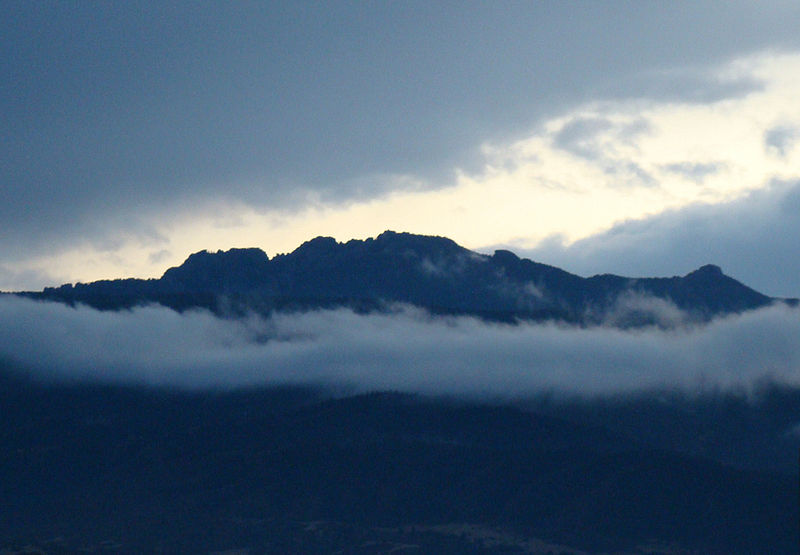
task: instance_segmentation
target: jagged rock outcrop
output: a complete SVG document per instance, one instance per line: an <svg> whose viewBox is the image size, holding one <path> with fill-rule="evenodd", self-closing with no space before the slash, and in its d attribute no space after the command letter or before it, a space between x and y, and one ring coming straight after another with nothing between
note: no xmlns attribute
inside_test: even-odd
<svg viewBox="0 0 800 555"><path fill-rule="evenodd" d="M643 297L659 299L699 319L762 307L776 301L725 275L718 266L706 265L682 277L652 278L630 278L607 274L585 278L548 265L521 258L507 250L496 250L492 256L467 250L448 238L387 231L375 238L340 243L329 237L318 237L302 244L295 251L270 257L260 249L253 248L191 254L181 266L168 269L159 280L109 280L51 288L27 296L73 303L85 303L102 309L119 309L147 303L158 303L180 310L197 307L215 310L264 311L346 306L360 310L378 310L392 303L410 303L435 313L466 314L507 321L556 319L574 323L601 323L620 300ZM647 317L637 323L652 323Z"/></svg>

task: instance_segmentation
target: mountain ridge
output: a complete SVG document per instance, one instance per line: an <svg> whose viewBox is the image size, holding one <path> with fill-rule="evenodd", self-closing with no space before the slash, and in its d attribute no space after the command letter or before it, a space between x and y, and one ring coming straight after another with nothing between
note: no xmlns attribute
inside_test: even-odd
<svg viewBox="0 0 800 555"><path fill-rule="evenodd" d="M520 546L476 542L447 535L420 536L419 531L463 522L510 531L520 538L541 538L564 547L562 553L700 553L717 554L790 553L797 544L797 514L791 469L781 474L735 467L710 458L650 444L591 422L573 421L570 411L515 407L386 392L339 397L315 389L285 387L209 393L161 391L119 385L39 384L4 373L0 362L0 404L6 409L0 439L3 450L1 492L9 510L0 519L0 551L61 553L94 552L111 553L387 553L411 544L424 553L520 553ZM660 405L647 398L624 412L641 421L642 406ZM741 402L742 416L763 414L756 403ZM796 408L797 392L787 393L786 401ZM717 401L727 408L732 400L722 397ZM713 411L705 422L720 422ZM703 409L695 397L690 407ZM639 548L655 544L664 549Z"/></svg>
<svg viewBox="0 0 800 555"><path fill-rule="evenodd" d="M582 277L559 268L517 256L511 251L499 249L489 256L462 247L449 238L386 231L374 238L337 242L334 238L320 236L305 242L291 252L270 257L260 248L240 248L192 253L181 265L167 269L160 278L105 280L43 288L43 292L24 292L23 296L70 303L81 303L102 309L118 309L154 303L176 309L207 308L220 314L223 303L227 310L264 312L344 306L364 311L381 310L394 302L415 305L434 313L472 315L494 320L556 320L579 324L601 324L610 312L618 309L621 302L628 305L640 298L655 298L673 305L697 321L758 308L780 301L796 304L796 300L771 298L724 274L719 266L707 264L683 276L634 278L609 274ZM636 308L623 325L643 325L657 323L657 315L647 314Z"/></svg>

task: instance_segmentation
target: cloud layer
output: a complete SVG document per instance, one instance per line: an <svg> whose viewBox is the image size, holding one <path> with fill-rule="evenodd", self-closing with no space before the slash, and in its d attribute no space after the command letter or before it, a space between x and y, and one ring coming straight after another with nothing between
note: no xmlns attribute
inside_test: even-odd
<svg viewBox="0 0 800 555"><path fill-rule="evenodd" d="M706 326L627 331L605 328L567 328L555 325L493 325L469 318L434 318L411 308L400 308L392 314L357 315L345 309L236 320L219 319L205 312L178 313L157 306L119 312L100 312L93 309L4 297L0 299L0 360L42 379L79 379L194 388L222 388L277 384L319 384L367 390L383 389L440 394L497 397L518 397L553 391L583 395L608 394L660 388L701 389L747 388L766 379L800 385L800 311L783 307L773 307L715 321Z"/></svg>

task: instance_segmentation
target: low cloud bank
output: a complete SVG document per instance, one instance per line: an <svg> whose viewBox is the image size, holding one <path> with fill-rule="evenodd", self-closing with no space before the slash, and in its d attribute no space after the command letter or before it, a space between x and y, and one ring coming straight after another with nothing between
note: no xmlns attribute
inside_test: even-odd
<svg viewBox="0 0 800 555"><path fill-rule="evenodd" d="M580 329L550 324L500 325L469 318L435 318L413 308L399 307L394 313L359 315L344 309L228 320L201 311L179 314L163 307L145 307L123 312L107 312L5 296L0 299L0 360L42 379L79 380L159 385L196 389L285 384L316 384L352 387L358 390L389 389L437 394L515 397L551 391L585 395L609 394L658 388L707 389L747 388L767 380L800 386L800 310L777 306L713 321L709 325L624 330L601 327Z"/></svg>

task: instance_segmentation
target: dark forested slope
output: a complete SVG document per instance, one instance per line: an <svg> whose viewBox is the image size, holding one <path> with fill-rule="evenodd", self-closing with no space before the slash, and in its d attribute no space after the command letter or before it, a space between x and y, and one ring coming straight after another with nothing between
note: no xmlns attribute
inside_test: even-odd
<svg viewBox="0 0 800 555"><path fill-rule="evenodd" d="M705 553L789 553L797 544L795 483L791 476L739 469L707 459L656 448L600 426L581 424L527 410L386 393L334 399L303 389L255 389L223 393L181 393L154 389L80 385L47 386L5 376L2 386L0 442L0 494L5 509L0 513L0 548L33 545L51 550L89 548L128 553L151 552L185 553L247 548L253 553L317 552L374 553L410 543L430 553L520 552L518 541L535 539L588 552L637 552L642 545L659 545ZM494 545L446 530L464 524L503 531L516 540ZM385 549L358 550L369 541Z"/></svg>

